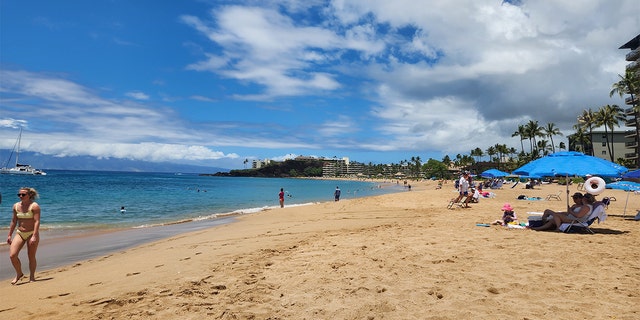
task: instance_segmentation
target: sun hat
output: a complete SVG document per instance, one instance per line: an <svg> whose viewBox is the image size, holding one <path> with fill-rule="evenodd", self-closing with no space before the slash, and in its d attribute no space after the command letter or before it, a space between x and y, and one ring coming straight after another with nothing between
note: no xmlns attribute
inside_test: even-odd
<svg viewBox="0 0 640 320"><path fill-rule="evenodd" d="M501 210L506 211L513 211L513 209L509 203L505 203L501 209Z"/></svg>

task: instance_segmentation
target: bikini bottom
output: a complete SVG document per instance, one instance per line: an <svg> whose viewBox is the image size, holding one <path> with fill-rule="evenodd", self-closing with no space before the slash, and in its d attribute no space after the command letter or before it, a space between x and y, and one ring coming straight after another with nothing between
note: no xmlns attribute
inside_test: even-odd
<svg viewBox="0 0 640 320"><path fill-rule="evenodd" d="M28 240L30 236L31 237L33 235L34 231L24 231L16 230L16 232L23 240L24 241Z"/></svg>

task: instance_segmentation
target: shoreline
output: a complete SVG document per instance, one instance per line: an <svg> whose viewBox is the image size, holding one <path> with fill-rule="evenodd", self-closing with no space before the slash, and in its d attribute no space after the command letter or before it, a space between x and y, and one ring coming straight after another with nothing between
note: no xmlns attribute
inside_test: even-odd
<svg viewBox="0 0 640 320"><path fill-rule="evenodd" d="M181 220L165 222L160 224L152 224L127 227L118 227L65 229L47 228L41 230L41 242L38 249L38 272L44 271L109 254L123 250L187 233L235 222L238 217L254 214L267 211L282 209L277 205L254 208L245 208L223 213L214 213L204 216ZM1 257L8 257L9 244L0 242L0 281L13 278L15 273L8 258L2 259ZM287 204L285 208L301 207L317 205L323 202L309 202L305 203ZM20 253L23 269L26 268L26 247ZM377 181L377 183L393 186L394 184L387 182ZM377 195L349 198L354 199L373 197ZM396 190L388 194L402 192L406 190ZM352 179L340 179L338 180L356 181ZM126 242L119 240L127 238Z"/></svg>
<svg viewBox="0 0 640 320"><path fill-rule="evenodd" d="M617 197L607 210L609 217L605 223L594 225L594 235L510 229L497 226L479 227L475 223L489 223L501 216L500 208L506 201L512 204L521 220L525 220L528 212L540 211L548 207L559 209L565 206L565 201L515 200L519 194L540 197L566 189L556 185L547 185L534 189L509 188L494 190L496 197L481 200L470 208L446 209L447 201L456 194L451 185L435 190L435 182L412 182L412 191L272 210L236 217L233 223L183 233L54 269L37 272L38 281L12 286L6 281L0 283L1 317L66 319L115 318L193 319L197 318L366 319L555 318L636 319L640 314L637 304L640 271L633 261L640 261L640 252L632 250L640 240L640 223L632 219L640 205L640 196L608 188L603 195ZM573 306L558 305L557 297L570 297ZM621 217L627 194L629 199L626 217Z"/></svg>

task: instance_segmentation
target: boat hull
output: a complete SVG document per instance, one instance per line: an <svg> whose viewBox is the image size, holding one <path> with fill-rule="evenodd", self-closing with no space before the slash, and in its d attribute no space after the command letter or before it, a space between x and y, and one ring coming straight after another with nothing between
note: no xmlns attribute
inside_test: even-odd
<svg viewBox="0 0 640 320"><path fill-rule="evenodd" d="M45 175L47 174L43 171L30 167L16 167L14 168L4 168L0 169L0 174L25 175Z"/></svg>

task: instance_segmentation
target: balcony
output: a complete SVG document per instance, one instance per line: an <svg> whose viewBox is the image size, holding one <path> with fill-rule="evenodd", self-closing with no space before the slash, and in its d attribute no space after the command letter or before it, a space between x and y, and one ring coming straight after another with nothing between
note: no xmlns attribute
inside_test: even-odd
<svg viewBox="0 0 640 320"><path fill-rule="evenodd" d="M625 126L630 127L636 127L637 123L636 124L636 120L634 117L633 119L629 119L625 122Z"/></svg>
<svg viewBox="0 0 640 320"><path fill-rule="evenodd" d="M625 142L625 147L628 148L636 148L638 145L637 141L633 140L635 141L629 141Z"/></svg>
<svg viewBox="0 0 640 320"><path fill-rule="evenodd" d="M640 98L636 95L634 95L633 98L633 100L631 96L626 97L625 100L625 104L628 105L633 105L634 101L637 103L639 103Z"/></svg>
<svg viewBox="0 0 640 320"><path fill-rule="evenodd" d="M638 157L638 153L625 153L625 159L637 159Z"/></svg>
<svg viewBox="0 0 640 320"><path fill-rule="evenodd" d="M625 132L625 136L623 137L628 138L635 138L636 134L636 131L634 130L626 130Z"/></svg>
<svg viewBox="0 0 640 320"><path fill-rule="evenodd" d="M634 116L635 114L634 108L633 107L629 107L631 108L628 108L624 110L624 114L627 116Z"/></svg>
<svg viewBox="0 0 640 320"><path fill-rule="evenodd" d="M626 54L626 58L625 56L626 61L635 61L639 59L640 57L640 48L637 48Z"/></svg>
<svg viewBox="0 0 640 320"><path fill-rule="evenodd" d="M634 61L626 66L626 71L632 71L640 67L640 61Z"/></svg>

